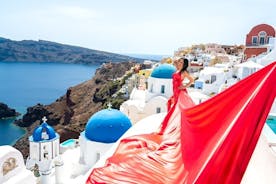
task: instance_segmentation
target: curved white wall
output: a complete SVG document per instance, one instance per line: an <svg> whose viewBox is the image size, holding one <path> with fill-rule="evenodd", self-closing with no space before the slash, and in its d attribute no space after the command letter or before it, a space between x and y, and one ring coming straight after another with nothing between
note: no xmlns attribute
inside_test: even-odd
<svg viewBox="0 0 276 184"><path fill-rule="evenodd" d="M36 142L30 141L30 149L29 147L30 159L33 160L40 161L47 160L51 160L58 156L59 154L59 147L60 143L59 138L57 138L51 141L40 142Z"/></svg>
<svg viewBox="0 0 276 184"><path fill-rule="evenodd" d="M142 104L138 102L133 100L129 100L123 103L120 107L120 111L127 115L130 119L132 123L133 124L150 115L158 113L157 112L157 108L160 108L160 113L168 111L167 110L167 100L168 100L165 96L161 96L157 94L152 94L151 98L145 103L143 103L143 106L139 106Z"/></svg>
<svg viewBox="0 0 276 184"><path fill-rule="evenodd" d="M276 174L275 176L276 170L276 154L275 150L273 152L271 145L270 147L266 138L262 132L259 139L255 149L247 167L246 171L241 182L243 184L258 184L262 183L269 184L274 184L276 180ZM274 148L275 149L275 145Z"/></svg>
<svg viewBox="0 0 276 184"><path fill-rule="evenodd" d="M80 142L81 154L80 154L82 158L80 158L84 163L86 166L92 167L106 152L114 143L103 143L91 141L86 138L83 132L80 137Z"/></svg>
<svg viewBox="0 0 276 184"><path fill-rule="evenodd" d="M158 113L156 108L160 108L160 112L159 113L166 112L167 112L167 98L166 98L162 96L156 96L149 100L147 104L146 104L144 109L145 115L143 118L144 118L150 115Z"/></svg>
<svg viewBox="0 0 276 184"><path fill-rule="evenodd" d="M165 79L159 78L149 77L148 82L148 89L146 90L139 90L134 88L132 92L131 91L130 99L124 102L120 107L120 111L127 115L130 119L132 123L133 124L134 124L140 120L150 115L158 113L157 111L160 111L160 113L168 111L167 110L167 101L173 94L172 83L172 79ZM156 109L159 108L158 110Z"/></svg>
<svg viewBox="0 0 276 184"><path fill-rule="evenodd" d="M148 91L146 99L147 102L152 96L152 95L155 96L157 94L164 96L168 98L173 95L172 83L172 79L165 79L149 77L148 80ZM164 86L164 93L162 93L162 86Z"/></svg>
<svg viewBox="0 0 276 184"><path fill-rule="evenodd" d="M131 121L132 124L134 124L139 121L143 116L144 118L144 106L140 108L139 109L138 105L133 104L123 103L120 108L120 111L124 113L127 117L128 116Z"/></svg>
<svg viewBox="0 0 276 184"><path fill-rule="evenodd" d="M0 146L0 167L1 165L0 174L0 183L3 184L9 183L18 184L28 183L29 184L35 184L35 178L32 172L27 170L26 169L24 163L22 154L17 150L14 148L10 146Z"/></svg>

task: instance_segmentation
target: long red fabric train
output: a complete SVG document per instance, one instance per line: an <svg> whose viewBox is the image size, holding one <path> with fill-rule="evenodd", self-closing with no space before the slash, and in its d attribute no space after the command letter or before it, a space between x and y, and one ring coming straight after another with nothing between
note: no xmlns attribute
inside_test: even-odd
<svg viewBox="0 0 276 184"><path fill-rule="evenodd" d="M94 169L87 180L87 184L98 183L131 184L159 184L163 183L170 184L190 184L194 183L201 184L211 184L215 183L224 184L233 184L240 183L249 161L254 150L263 126L275 98L276 92L276 62L273 63L252 75L239 82L223 92L204 102L199 105L188 108L192 104L189 104L183 99L188 98L185 93L181 93L178 101L169 112L165 118L159 130L155 133L133 136L122 140L113 156L108 159L104 167Z"/></svg>

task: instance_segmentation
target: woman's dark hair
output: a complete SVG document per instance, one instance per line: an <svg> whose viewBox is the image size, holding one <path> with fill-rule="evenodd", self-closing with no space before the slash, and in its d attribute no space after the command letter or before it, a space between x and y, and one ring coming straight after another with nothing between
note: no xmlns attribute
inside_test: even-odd
<svg viewBox="0 0 276 184"><path fill-rule="evenodd" d="M183 73L184 71L188 72L187 69L189 65L189 62L187 58L181 58L183 61L183 66L181 70L180 69L180 73Z"/></svg>

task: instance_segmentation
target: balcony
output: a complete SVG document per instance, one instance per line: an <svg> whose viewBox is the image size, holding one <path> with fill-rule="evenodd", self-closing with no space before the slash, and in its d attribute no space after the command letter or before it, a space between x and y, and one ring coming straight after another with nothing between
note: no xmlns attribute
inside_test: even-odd
<svg viewBox="0 0 276 184"><path fill-rule="evenodd" d="M246 44L246 47L249 48L265 48L269 47L269 44Z"/></svg>

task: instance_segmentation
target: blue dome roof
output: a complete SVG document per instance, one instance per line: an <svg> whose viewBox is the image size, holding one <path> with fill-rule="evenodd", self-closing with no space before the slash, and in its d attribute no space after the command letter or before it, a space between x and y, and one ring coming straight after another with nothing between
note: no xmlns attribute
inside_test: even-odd
<svg viewBox="0 0 276 184"><path fill-rule="evenodd" d="M38 142L47 140L51 140L57 137L57 135L54 129L45 122L42 123L42 124L33 131L32 137L34 142ZM44 131L47 135L47 137L46 138L42 136L42 135Z"/></svg>
<svg viewBox="0 0 276 184"><path fill-rule="evenodd" d="M157 78L161 78L168 79L172 78L173 73L177 70L176 69L173 65L169 64L162 64L160 65L153 70L151 74L151 77Z"/></svg>
<svg viewBox="0 0 276 184"><path fill-rule="evenodd" d="M132 125L128 117L124 114L118 110L114 109L104 109L94 114L88 121L85 130L85 137L90 140L93 141L107 143L112 143L117 141Z"/></svg>

